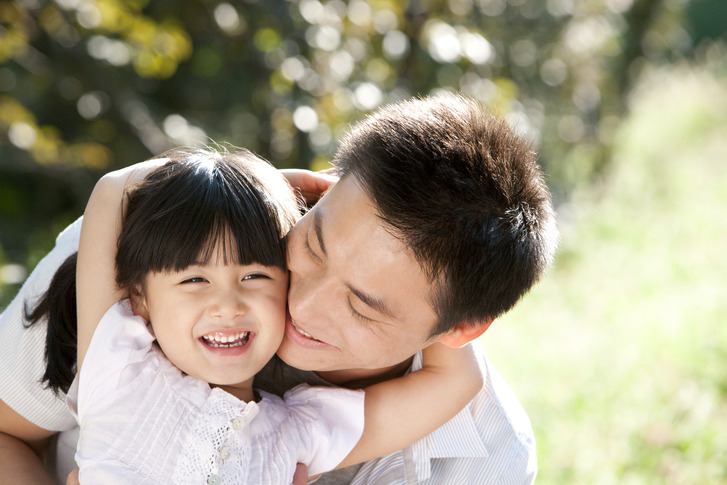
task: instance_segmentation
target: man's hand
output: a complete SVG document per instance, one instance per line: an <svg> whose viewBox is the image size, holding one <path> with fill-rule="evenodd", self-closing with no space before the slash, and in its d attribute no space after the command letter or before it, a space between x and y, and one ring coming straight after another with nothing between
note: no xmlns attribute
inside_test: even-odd
<svg viewBox="0 0 727 485"><path fill-rule="evenodd" d="M296 465L296 470L294 474L293 481L292 485L306 485L308 481L308 470L306 465L299 463Z"/></svg>
<svg viewBox="0 0 727 485"><path fill-rule="evenodd" d="M300 169L284 169L280 170L281 174L287 179L290 184L304 199L307 205L311 206L317 202L324 193L338 181L338 177L335 173L335 169L331 168L316 172Z"/></svg>
<svg viewBox="0 0 727 485"><path fill-rule="evenodd" d="M66 485L80 485L79 478L79 469L77 468L74 470L68 475Z"/></svg>

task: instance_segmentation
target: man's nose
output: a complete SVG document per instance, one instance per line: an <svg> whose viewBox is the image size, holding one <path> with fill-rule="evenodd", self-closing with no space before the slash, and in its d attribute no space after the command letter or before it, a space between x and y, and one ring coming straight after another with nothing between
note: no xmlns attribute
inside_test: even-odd
<svg viewBox="0 0 727 485"><path fill-rule="evenodd" d="M291 315L300 322L312 322L321 323L326 319L328 306L334 298L335 286L331 280L327 278L324 273L298 274L291 273L290 284L288 298L288 304Z"/></svg>

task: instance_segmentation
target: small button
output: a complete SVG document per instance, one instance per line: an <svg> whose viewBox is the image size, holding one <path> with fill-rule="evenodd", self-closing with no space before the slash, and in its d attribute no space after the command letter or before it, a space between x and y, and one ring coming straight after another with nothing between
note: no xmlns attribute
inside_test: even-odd
<svg viewBox="0 0 727 485"><path fill-rule="evenodd" d="M246 420L242 417L237 417L232 420L232 425L233 429L238 430L242 429L245 425L246 424Z"/></svg>
<svg viewBox="0 0 727 485"><path fill-rule="evenodd" d="M212 474L214 475L210 475L207 481L207 484L210 485L219 485L221 482L220 476Z"/></svg>
<svg viewBox="0 0 727 485"><path fill-rule="evenodd" d="M226 461L230 458L231 454L230 448L226 446L222 446L219 451L220 457L222 461Z"/></svg>

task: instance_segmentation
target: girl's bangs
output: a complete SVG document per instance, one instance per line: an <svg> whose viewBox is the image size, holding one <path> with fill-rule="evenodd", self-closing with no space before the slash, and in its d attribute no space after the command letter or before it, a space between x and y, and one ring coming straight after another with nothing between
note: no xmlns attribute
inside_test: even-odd
<svg viewBox="0 0 727 485"><path fill-rule="evenodd" d="M286 268L285 232L281 227L274 207L262 205L260 200L248 200L242 205L218 194L213 208L200 208L200 200L194 201L190 207L180 207L176 209L177 215L170 214L158 223L167 227L159 228L159 234L166 234L169 240L160 245L160 253L151 264L157 270L180 270L192 265L201 265L208 264L216 259L225 264L238 264L242 265L257 264Z"/></svg>

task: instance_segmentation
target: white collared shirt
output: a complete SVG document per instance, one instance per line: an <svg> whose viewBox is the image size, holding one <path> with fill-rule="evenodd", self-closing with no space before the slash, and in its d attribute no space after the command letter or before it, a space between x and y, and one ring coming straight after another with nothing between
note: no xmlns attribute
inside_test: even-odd
<svg viewBox="0 0 727 485"><path fill-rule="evenodd" d="M537 470L534 435L528 417L518 401L482 351L479 356L485 382L483 389L463 411L437 430L406 449L366 463L359 469L351 485L399 485L420 484L443 485L483 484L522 485L534 483ZM421 352L415 356L411 370L421 369Z"/></svg>

